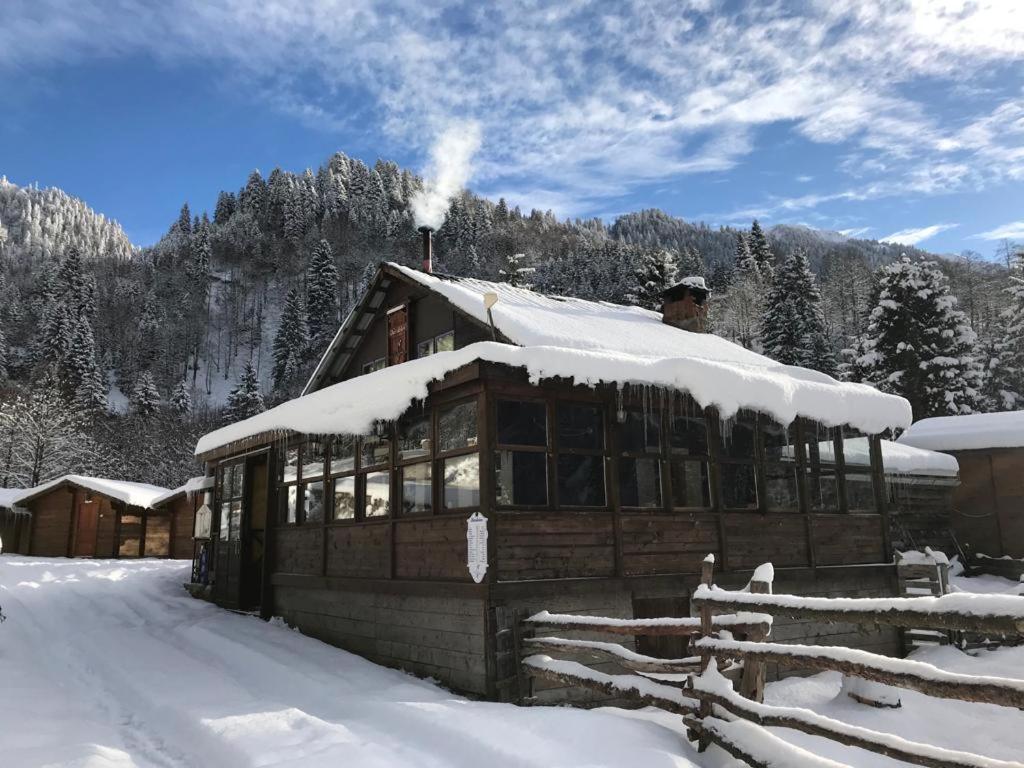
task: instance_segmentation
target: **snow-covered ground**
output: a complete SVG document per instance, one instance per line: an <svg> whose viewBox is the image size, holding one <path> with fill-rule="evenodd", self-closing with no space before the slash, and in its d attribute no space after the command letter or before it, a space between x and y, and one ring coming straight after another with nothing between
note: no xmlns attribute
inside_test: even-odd
<svg viewBox="0 0 1024 768"><path fill-rule="evenodd" d="M527 708L467 701L430 683L376 665L273 623L231 613L188 597L180 587L190 567L182 561L103 561L31 558L0 555L0 607L8 619L0 627L0 764L6 768L71 766L79 768L297 766L531 767L580 766L722 767L740 765L714 748L701 756L685 741L679 717L658 711L584 710L545 707ZM937 700L902 690L900 710L876 710L839 696L840 675L827 673L804 679L790 679L768 686L766 702L807 707L825 715L908 738L1009 760L1024 755L1024 733L1019 712L995 706ZM1024 647L981 653L976 659L945 647L920 653L914 657L957 672L1024 678ZM896 766L895 761L794 732L775 728L777 734L812 751L853 766ZM958 579L960 589L972 589L974 580ZM983 591L1003 592L986 578Z"/></svg>

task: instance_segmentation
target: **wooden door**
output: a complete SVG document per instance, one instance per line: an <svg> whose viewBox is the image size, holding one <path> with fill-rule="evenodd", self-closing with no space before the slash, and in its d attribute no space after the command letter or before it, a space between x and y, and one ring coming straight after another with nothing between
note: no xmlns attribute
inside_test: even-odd
<svg viewBox="0 0 1024 768"><path fill-rule="evenodd" d="M409 359L409 338L408 305L403 305L390 309L387 316L388 342L388 351L387 362L388 366L404 363Z"/></svg>
<svg viewBox="0 0 1024 768"><path fill-rule="evenodd" d="M95 557L99 518L99 505L96 500L84 501L77 503L76 526L73 556L78 557Z"/></svg>

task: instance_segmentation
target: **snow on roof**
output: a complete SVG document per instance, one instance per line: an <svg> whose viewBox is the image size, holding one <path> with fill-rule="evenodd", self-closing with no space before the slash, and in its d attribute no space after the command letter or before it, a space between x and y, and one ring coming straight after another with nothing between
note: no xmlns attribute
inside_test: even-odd
<svg viewBox="0 0 1024 768"><path fill-rule="evenodd" d="M25 493L25 489L13 488L0 488L0 508L8 509L13 507L19 497Z"/></svg>
<svg viewBox="0 0 1024 768"><path fill-rule="evenodd" d="M153 485L119 480L68 474L23 491L13 499L14 503L19 503L36 497L64 483L70 483L123 502L131 506L148 507L152 506L153 500L166 493L168 489Z"/></svg>
<svg viewBox="0 0 1024 768"><path fill-rule="evenodd" d="M881 441L883 465L886 474L942 476L953 477L958 476L959 466L955 457L942 453L886 440ZM843 441L844 460L849 464L870 465L868 440L865 436L860 438L848 438Z"/></svg>
<svg viewBox="0 0 1024 768"><path fill-rule="evenodd" d="M723 418L729 418L742 408L756 409L787 425L799 415L830 425L849 424L871 434L910 423L910 404L903 398L887 395L865 385L840 382L818 372L781 365L712 336L676 331L684 342L690 340L705 354L690 355L686 345L677 344L673 354L662 353L637 354L624 349L576 349L544 345L518 347L496 342L480 342L349 379L282 404L274 408L201 437L196 447L197 455L258 435L292 432L307 434L367 434L376 420L396 420L414 400L427 397L428 384L469 363L482 360L525 368L532 382L554 377L570 378L583 385L609 383L656 386L688 392L702 407L717 406ZM637 347L648 334L641 310L627 310L627 314L638 314ZM730 355L718 357L711 353L721 345ZM658 322L654 329L669 328ZM584 322L571 316L569 322Z"/></svg>
<svg viewBox="0 0 1024 768"><path fill-rule="evenodd" d="M193 494L199 491L208 489L213 487L214 478L211 476L198 476L189 479L184 484L161 495L156 498L151 502L150 506L157 507L181 495L189 494Z"/></svg>
<svg viewBox="0 0 1024 768"><path fill-rule="evenodd" d="M936 417L924 419L913 424L897 440L900 444L934 450L965 450L995 448L1011 448L1024 447L1024 410L957 416Z"/></svg>

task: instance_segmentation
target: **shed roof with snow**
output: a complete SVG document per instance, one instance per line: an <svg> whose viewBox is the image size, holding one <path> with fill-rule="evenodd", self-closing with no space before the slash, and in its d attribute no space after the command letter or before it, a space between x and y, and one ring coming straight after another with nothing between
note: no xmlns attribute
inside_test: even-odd
<svg viewBox="0 0 1024 768"><path fill-rule="evenodd" d="M359 306L346 318L305 387L303 396L203 436L195 447L198 456L247 438L293 432L309 434L367 433L375 421L396 419L414 400L426 397L428 384L471 362L486 361L526 369L532 381L560 377L587 385L605 384L651 386L687 392L703 407L715 406L726 419L741 409L757 410L786 425L801 416L829 425L848 424L870 434L910 425L911 411L907 400L864 385L839 381L813 370L784 365L718 336L687 331L662 323L662 314L638 307L548 295L503 283L426 273L388 262L382 266ZM383 278L410 283L428 291L480 325L493 324L494 342L479 342L328 385L332 368L349 355L349 339L369 326L371 316L379 311L384 293L376 288ZM498 297L489 314L483 302L487 293Z"/></svg>
<svg viewBox="0 0 1024 768"><path fill-rule="evenodd" d="M158 486L135 482L71 474L67 474L23 491L13 497L12 502L21 505L60 487L79 487L124 503L130 506L149 508L157 498L167 493L168 489Z"/></svg>
<svg viewBox="0 0 1024 768"><path fill-rule="evenodd" d="M189 479L183 484L160 495L152 500L150 506L154 508L160 507L183 496L187 496L213 488L214 478L211 476L197 476Z"/></svg>
<svg viewBox="0 0 1024 768"><path fill-rule="evenodd" d="M981 450L995 448L1024 448L1024 411L1008 411L1003 412L927 418L913 424L896 441L903 445L935 450Z"/></svg>

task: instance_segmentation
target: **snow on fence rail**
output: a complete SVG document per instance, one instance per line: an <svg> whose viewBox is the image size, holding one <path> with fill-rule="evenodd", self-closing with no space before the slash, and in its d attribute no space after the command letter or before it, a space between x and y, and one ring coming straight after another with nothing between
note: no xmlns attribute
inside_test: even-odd
<svg viewBox="0 0 1024 768"><path fill-rule="evenodd" d="M578 663L536 653L522 661L529 675L628 698L681 715L702 751L712 742L753 767L804 766L842 768L842 764L815 756L782 740L764 729L769 726L790 728L914 764L936 768L1024 768L1024 763L1005 761L909 741L898 736L844 723L800 708L771 706L762 703L766 662L809 670L834 670L855 677L910 689L932 696L1024 709L1024 680L952 673L923 662L891 658L851 648L765 643L774 616L865 624L1024 634L1024 599L1016 596L951 594L938 597L892 598L812 598L771 594L771 565L760 566L750 584L741 591L729 592L713 587L713 557L702 563L701 583L691 599L701 615L690 618L620 619L541 612L526 620L530 625L569 630L587 630L612 634L690 636L698 656L659 660L612 642L544 637L523 637L523 647L536 651L587 653L609 659L640 675L608 675ZM743 672L739 693L719 670L715 659L736 662ZM653 673L689 674L683 689L641 675ZM744 610L716 617L714 610Z"/></svg>

